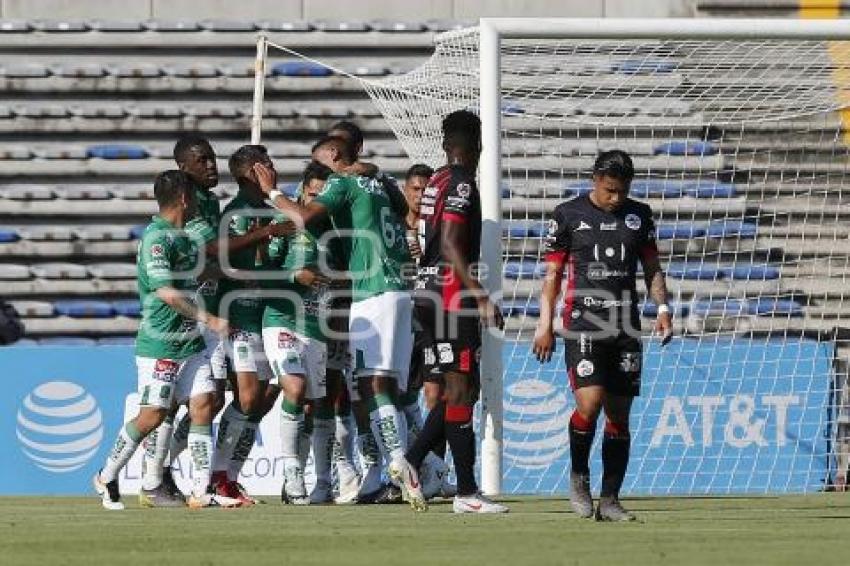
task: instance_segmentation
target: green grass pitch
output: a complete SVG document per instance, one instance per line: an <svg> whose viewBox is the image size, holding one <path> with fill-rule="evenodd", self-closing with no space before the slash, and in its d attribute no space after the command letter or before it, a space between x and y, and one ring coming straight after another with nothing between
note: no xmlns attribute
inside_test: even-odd
<svg viewBox="0 0 850 566"><path fill-rule="evenodd" d="M344 506L284 507L274 501L248 509L166 510L139 509L134 497L124 497L129 508L123 512L105 512L96 498L0 498L0 564L160 565L219 564L234 566L339 564L349 565L476 564L550 564L581 565L652 564L728 566L762 564L816 565L847 564L850 559L850 494L821 494L806 496L739 498L647 498L626 500L626 506L637 514L640 522L628 524L606 524L580 519L568 512L568 501L554 498L506 498L512 509L508 516L452 516L450 503L437 502L428 513L415 514L406 506Z"/></svg>

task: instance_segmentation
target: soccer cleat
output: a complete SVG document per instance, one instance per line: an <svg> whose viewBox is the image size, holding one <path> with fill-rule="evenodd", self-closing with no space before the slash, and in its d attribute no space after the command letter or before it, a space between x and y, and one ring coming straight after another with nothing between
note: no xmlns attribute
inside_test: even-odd
<svg viewBox="0 0 850 566"><path fill-rule="evenodd" d="M256 505L264 503L258 499L251 496L243 485L237 481L233 481L234 488L239 494L238 498L243 501L243 504L250 505Z"/></svg>
<svg viewBox="0 0 850 566"><path fill-rule="evenodd" d="M237 482L228 479L226 471L217 471L212 474L211 483L214 493L219 496L239 501L239 506L249 506L255 504L254 500L246 495L240 488Z"/></svg>
<svg viewBox="0 0 850 566"><path fill-rule="evenodd" d="M337 496L334 500L336 504L348 504L355 503L358 498L360 483L360 479L356 474L352 473L345 474L339 473L339 492Z"/></svg>
<svg viewBox="0 0 850 566"><path fill-rule="evenodd" d="M198 497L192 493L187 500L187 506L193 509L208 508L216 507L219 508L232 508L239 507L242 503L237 499L231 498L213 493L206 493Z"/></svg>
<svg viewBox="0 0 850 566"><path fill-rule="evenodd" d="M310 504L326 504L334 502L332 487L328 481L318 481L310 495Z"/></svg>
<svg viewBox="0 0 850 566"><path fill-rule="evenodd" d="M589 475L576 473L571 471L570 478L570 502L573 510L580 518L591 518L594 512L592 496L590 490L590 482Z"/></svg>
<svg viewBox="0 0 850 566"><path fill-rule="evenodd" d="M117 479L109 482L103 482L100 476L100 471L93 478L92 483L97 494L101 496L102 506L108 510L122 510L125 508L123 504L120 500L120 496L119 487Z"/></svg>
<svg viewBox="0 0 850 566"><path fill-rule="evenodd" d="M596 509L595 517L597 521L627 522L637 520L634 515L623 508L618 498L614 497L602 497Z"/></svg>
<svg viewBox="0 0 850 566"><path fill-rule="evenodd" d="M185 505L186 497L178 487L173 477L172 471L170 467L164 467L162 485L174 499L180 499Z"/></svg>
<svg viewBox="0 0 850 566"><path fill-rule="evenodd" d="M421 512L427 511L428 507L427 503L422 493L421 484L417 472L414 467L409 464L406 459L402 458L399 460L395 460L390 463L388 467L388 473L391 480L398 484L401 489L403 499L409 503L414 511Z"/></svg>
<svg viewBox="0 0 850 566"><path fill-rule="evenodd" d="M281 500L283 504L302 505L310 505L310 498L307 493L304 479L303 470L297 465L291 465L284 468L284 481L281 493Z"/></svg>
<svg viewBox="0 0 850 566"><path fill-rule="evenodd" d="M142 488L139 493L139 502L142 507L151 508L165 508L186 507L185 499L181 497L176 497L168 490L164 481L158 487L149 490Z"/></svg>
<svg viewBox="0 0 850 566"><path fill-rule="evenodd" d="M453 512L459 514L468 513L487 514L508 513L509 509L507 506L494 502L480 493L468 496L464 496L456 495L453 501Z"/></svg>

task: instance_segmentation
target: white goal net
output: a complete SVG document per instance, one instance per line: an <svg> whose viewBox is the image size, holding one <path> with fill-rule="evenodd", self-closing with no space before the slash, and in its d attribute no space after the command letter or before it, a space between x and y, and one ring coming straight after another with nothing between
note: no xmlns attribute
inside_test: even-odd
<svg viewBox="0 0 850 566"><path fill-rule="evenodd" d="M676 314L677 339L664 349L650 336L654 314L651 304L643 309L646 339L642 391L632 415L633 455L623 492L635 494L797 492L821 490L835 475L835 440L847 420L842 407L842 329L850 312L845 296L850 270L850 210L847 206L850 80L850 42L799 40L615 40L505 39L501 42L502 184L480 189L500 192L502 212L503 305L508 321L504 345L503 491L547 493L567 491L569 477L568 418L572 409L561 345L551 365L539 365L530 354L530 342L539 312L543 236L549 215L559 202L590 190L589 170L599 150L618 148L632 153L637 172L631 195L653 206L659 243ZM363 84L413 161L441 165L440 120L450 110L479 107L479 31L474 29L440 36L432 59L408 74ZM596 478L601 470L596 448L591 466Z"/></svg>

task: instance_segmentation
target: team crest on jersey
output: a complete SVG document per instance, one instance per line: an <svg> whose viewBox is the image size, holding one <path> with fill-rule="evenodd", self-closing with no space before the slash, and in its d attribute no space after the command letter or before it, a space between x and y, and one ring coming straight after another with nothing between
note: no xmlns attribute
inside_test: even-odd
<svg viewBox="0 0 850 566"><path fill-rule="evenodd" d="M628 228L632 230L636 230L640 229L642 223L640 217L635 214L628 214L625 218L625 223Z"/></svg>
<svg viewBox="0 0 850 566"><path fill-rule="evenodd" d="M454 362L454 354L450 343L438 343L437 346L439 361L442 364L449 364Z"/></svg>
<svg viewBox="0 0 850 566"><path fill-rule="evenodd" d="M581 377L587 377L594 373L595 368L594 364L589 360L584 359L579 362L576 367L577 374Z"/></svg>
<svg viewBox="0 0 850 566"><path fill-rule="evenodd" d="M462 198L469 198L471 192L471 188L470 184L466 183L461 183L456 186L456 191L458 195Z"/></svg>
<svg viewBox="0 0 850 566"><path fill-rule="evenodd" d="M164 255L164 249L162 245L158 244L153 244L150 248L150 253L152 257L160 257Z"/></svg>

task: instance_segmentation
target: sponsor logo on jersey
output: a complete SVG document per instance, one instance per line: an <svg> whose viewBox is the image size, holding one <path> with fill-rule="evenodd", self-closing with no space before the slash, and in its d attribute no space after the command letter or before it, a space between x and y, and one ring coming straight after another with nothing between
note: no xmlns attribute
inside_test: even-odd
<svg viewBox="0 0 850 566"><path fill-rule="evenodd" d="M423 356L425 365L432 366L436 364L436 355L431 347L423 348Z"/></svg>
<svg viewBox="0 0 850 566"><path fill-rule="evenodd" d="M641 367L641 354L637 352L622 352L621 354L620 367L621 371L628 373L635 373L640 371Z"/></svg>
<svg viewBox="0 0 850 566"><path fill-rule="evenodd" d="M635 214L628 214L625 218L625 223L628 228L632 230L639 230L641 226L642 222L639 216Z"/></svg>
<svg viewBox="0 0 850 566"><path fill-rule="evenodd" d="M174 360L164 359L157 359L155 363L152 378L157 381L174 382L176 379L180 364Z"/></svg>
<svg viewBox="0 0 850 566"><path fill-rule="evenodd" d="M278 347L282 349L287 349L292 348L295 344L296 340L295 336L291 333L286 331L280 331L278 335Z"/></svg>
<svg viewBox="0 0 850 566"><path fill-rule="evenodd" d="M585 359L579 362L576 367L577 374L581 377L587 377L594 373L595 367L592 361Z"/></svg>
<svg viewBox="0 0 850 566"><path fill-rule="evenodd" d="M575 231L579 231L590 230L591 226L582 220L579 225L576 229Z"/></svg>
<svg viewBox="0 0 850 566"><path fill-rule="evenodd" d="M50 381L41 384L27 394L17 412L16 434L22 451L38 468L56 474L73 472L83 467L97 453L103 438L103 416L94 397L78 384L65 381Z"/></svg>
<svg viewBox="0 0 850 566"><path fill-rule="evenodd" d="M628 277L629 273L627 271L611 269L603 262L592 262L588 264L587 274L587 278L592 281L602 281L612 278Z"/></svg>
<svg viewBox="0 0 850 566"><path fill-rule="evenodd" d="M456 191L458 195L462 198L466 199L470 197L471 191L471 186L466 183L461 183L456 186Z"/></svg>
<svg viewBox="0 0 850 566"><path fill-rule="evenodd" d="M617 225L616 221L611 223L601 223L600 226L600 230L605 231L616 231L617 229Z"/></svg>
<svg viewBox="0 0 850 566"><path fill-rule="evenodd" d="M153 244L150 249L150 253L152 257L160 257L164 255L164 250L162 245L158 244Z"/></svg>
<svg viewBox="0 0 850 566"><path fill-rule="evenodd" d="M439 190L435 187L431 186L427 186L424 190L423 192L423 196L426 197L433 197L437 195L438 191Z"/></svg>
<svg viewBox="0 0 850 566"><path fill-rule="evenodd" d="M440 343L436 345L439 358L439 362L442 364L448 364L454 362L454 355L451 344L447 343Z"/></svg>
<svg viewBox="0 0 850 566"><path fill-rule="evenodd" d="M628 300L600 299L594 297L588 296L583 298L583 303L586 307L605 308L617 308L626 306L630 306L632 302Z"/></svg>
<svg viewBox="0 0 850 566"><path fill-rule="evenodd" d="M462 371L467 372L471 371L471 360L472 354L470 348L465 348L460 352L459 361L459 370Z"/></svg>

